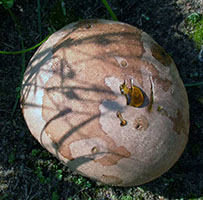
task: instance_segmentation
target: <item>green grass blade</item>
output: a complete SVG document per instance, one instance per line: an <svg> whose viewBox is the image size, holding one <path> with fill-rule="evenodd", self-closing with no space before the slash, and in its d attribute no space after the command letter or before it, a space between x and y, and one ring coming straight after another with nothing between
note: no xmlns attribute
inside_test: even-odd
<svg viewBox="0 0 203 200"><path fill-rule="evenodd" d="M187 87L190 87L203 85L203 82L198 82L194 83L188 83L184 84L186 88Z"/></svg>
<svg viewBox="0 0 203 200"><path fill-rule="evenodd" d="M114 21L118 21L118 20L116 16L108 3L107 0L101 0L102 2L105 6L109 13L113 19Z"/></svg>
<svg viewBox="0 0 203 200"><path fill-rule="evenodd" d="M29 49L25 49L18 51L0 51L0 54L15 55L25 53L30 51L38 47L43 43L49 38L50 34L46 37L44 38L46 39L44 39L40 42L32 47L28 48Z"/></svg>

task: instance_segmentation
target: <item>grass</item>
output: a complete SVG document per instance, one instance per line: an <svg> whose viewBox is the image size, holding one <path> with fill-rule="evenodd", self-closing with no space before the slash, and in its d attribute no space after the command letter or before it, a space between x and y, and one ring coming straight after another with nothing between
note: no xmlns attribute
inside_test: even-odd
<svg viewBox="0 0 203 200"><path fill-rule="evenodd" d="M108 11L114 21L118 21L118 20L115 14L108 3L107 0L101 0L104 5Z"/></svg>
<svg viewBox="0 0 203 200"><path fill-rule="evenodd" d="M20 99L20 94L23 77L23 76L25 69L25 53L30 51L38 47L47 40L50 35L49 35L44 39L40 42L32 47L25 49L24 40L23 42L22 31L21 33L22 28L19 22L14 14L11 9L13 7L14 1L15 0L2 0L0 2L9 13L13 20L16 26L20 36L21 40L21 42L22 50L18 51L10 52L12 51L0 51L0 54L13 55L22 54L22 64L21 77L19 87L17 87L17 95L16 99L11 115L11 119L12 119L17 107L18 103ZM69 18L67 18L66 13L67 13L65 8L64 6L64 2L65 1L61 0L59 2L59 9L57 15L52 17L52 20L62 18L59 16L63 16L62 22L65 24L59 24L59 27L57 27L58 29L62 27L64 25L70 23ZM41 26L41 7L40 0L37 0L37 4L38 22L38 28L40 39L40 41L42 37ZM102 1L109 13L115 21L119 21L114 13L106 0L102 0ZM57 29L53 28L54 31ZM71 20L73 20L72 17Z"/></svg>
<svg viewBox="0 0 203 200"><path fill-rule="evenodd" d="M11 17L17 28L18 33L21 39L21 46L24 51L25 47L24 41L23 39L21 30L22 30L21 26L15 15L12 11L11 8L13 7L14 1L14 0L3 0L1 1L4 7L9 13ZM25 54L24 52L20 53L22 54L21 69L21 77L19 85L19 88L22 88L21 87L22 81L25 69ZM11 118L12 120L15 111L17 107L20 97L20 89L19 90L17 93L17 94L16 100L11 114ZM0 51L1 54L5 54L8 52Z"/></svg>
<svg viewBox="0 0 203 200"><path fill-rule="evenodd" d="M97 184L93 181L89 180L89 179L79 175L75 175L66 172L66 168L50 155L46 150L38 149L33 149L30 153L32 163L30 163L33 167L33 173L35 173L37 178L42 185L46 186L51 185L53 180L58 185L61 183L67 183L70 188L71 184L72 186L73 193L67 197L68 200L82 199L86 200L90 200L102 198L103 194L107 194L108 199L115 200L139 200L144 199L145 191L140 187L136 187L133 191L132 189L128 189L121 194L117 194L112 190L110 186L107 186L99 183ZM51 196L51 200L60 199L60 187L56 187Z"/></svg>
<svg viewBox="0 0 203 200"><path fill-rule="evenodd" d="M202 15L198 13L193 13L188 16L187 21L188 29L191 31L188 31L188 34L191 39L195 42L196 46L200 49L203 44L203 15Z"/></svg>
<svg viewBox="0 0 203 200"><path fill-rule="evenodd" d="M45 42L49 37L51 34L51 32L49 35L45 37L42 41L35 45L26 49L21 50L17 51L0 51L0 54L10 55L14 55L23 54L31 51L35 49Z"/></svg>

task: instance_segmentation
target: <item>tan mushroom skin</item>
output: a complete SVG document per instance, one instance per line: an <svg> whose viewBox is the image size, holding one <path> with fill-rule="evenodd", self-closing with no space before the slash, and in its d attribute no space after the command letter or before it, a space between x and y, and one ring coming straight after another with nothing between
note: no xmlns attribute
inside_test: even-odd
<svg viewBox="0 0 203 200"><path fill-rule="evenodd" d="M45 148L73 170L77 171L83 175L110 185L123 186L133 186L145 183L163 174L179 159L187 143L189 130L189 108L186 91L172 58L146 33L128 24L106 20L87 20L70 24L52 35L38 50L32 58L24 76L22 91L21 105L26 122L32 134L41 144Z"/></svg>

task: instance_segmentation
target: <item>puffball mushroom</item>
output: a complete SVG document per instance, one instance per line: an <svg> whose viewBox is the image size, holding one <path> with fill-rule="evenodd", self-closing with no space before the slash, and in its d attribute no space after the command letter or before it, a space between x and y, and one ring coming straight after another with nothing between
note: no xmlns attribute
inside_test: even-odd
<svg viewBox="0 0 203 200"><path fill-rule="evenodd" d="M21 105L26 122L32 134L40 143L44 147L66 165L83 175L106 184L118 186L133 186L143 184L157 178L173 166L182 153L187 143L189 131L189 106L186 91L173 60L148 34L128 24L107 20L85 20L70 24L53 34L49 38L37 51L32 58L24 75L22 90Z"/></svg>

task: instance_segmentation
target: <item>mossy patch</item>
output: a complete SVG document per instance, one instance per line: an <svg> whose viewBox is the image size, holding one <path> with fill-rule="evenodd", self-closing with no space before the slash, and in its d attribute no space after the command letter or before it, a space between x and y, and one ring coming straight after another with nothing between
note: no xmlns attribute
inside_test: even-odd
<svg viewBox="0 0 203 200"><path fill-rule="evenodd" d="M192 14L188 16L187 20L187 24L188 34L190 38L194 41L197 47L197 48L201 48L201 45L203 45L203 15L196 13L192 13Z"/></svg>

